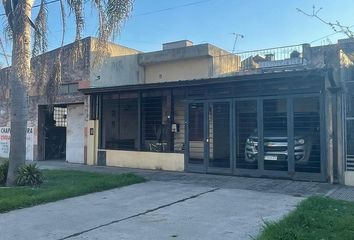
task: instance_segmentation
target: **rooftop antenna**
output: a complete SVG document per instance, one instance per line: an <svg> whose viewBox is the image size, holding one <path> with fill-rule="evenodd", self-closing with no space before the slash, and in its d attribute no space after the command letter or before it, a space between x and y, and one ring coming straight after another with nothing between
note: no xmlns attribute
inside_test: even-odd
<svg viewBox="0 0 354 240"><path fill-rule="evenodd" d="M237 33L230 33L233 34L235 37L233 46L232 53L235 53L235 50L236 44L239 38L244 38L244 35Z"/></svg>

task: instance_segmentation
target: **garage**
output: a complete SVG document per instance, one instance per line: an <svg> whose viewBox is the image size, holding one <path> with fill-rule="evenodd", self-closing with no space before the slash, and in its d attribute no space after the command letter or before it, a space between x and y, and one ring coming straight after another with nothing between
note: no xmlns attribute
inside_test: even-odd
<svg viewBox="0 0 354 240"><path fill-rule="evenodd" d="M198 89L200 96L193 99L187 99L186 110L187 123L186 140L186 171L209 173L221 173L260 177L273 177L309 180L325 181L326 177L325 148L324 113L323 96L324 78L319 75L313 76L306 74L306 78L301 76L273 79L265 79L243 82L236 82L224 85L213 85ZM219 91L221 96L229 95L228 99L216 96ZM197 92L197 89L191 89L189 93Z"/></svg>
<svg viewBox="0 0 354 240"><path fill-rule="evenodd" d="M326 72L318 70L295 70L287 72L276 72L169 83L147 84L126 88L95 89L91 93L91 121L97 122L91 126L98 125L98 153L96 162L101 165L195 172L258 177L284 178L297 180L328 181L327 164L327 153L326 110Z"/></svg>

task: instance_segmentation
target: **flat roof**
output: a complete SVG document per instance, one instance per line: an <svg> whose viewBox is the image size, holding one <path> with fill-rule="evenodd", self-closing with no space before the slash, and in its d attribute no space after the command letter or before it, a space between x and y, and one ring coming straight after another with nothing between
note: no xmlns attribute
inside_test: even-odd
<svg viewBox="0 0 354 240"><path fill-rule="evenodd" d="M264 80L283 78L301 76L307 74L310 76L319 75L324 76L327 70L323 69L303 69L301 70L297 70L277 72L272 72L259 74L237 75L222 77L200 79L186 80L156 83L144 84L138 84L117 86L105 87L99 87L79 89L82 93L87 94L113 92L134 91L138 90L161 89L182 87L186 87L207 85L221 83L226 83L244 81L249 81L265 79Z"/></svg>

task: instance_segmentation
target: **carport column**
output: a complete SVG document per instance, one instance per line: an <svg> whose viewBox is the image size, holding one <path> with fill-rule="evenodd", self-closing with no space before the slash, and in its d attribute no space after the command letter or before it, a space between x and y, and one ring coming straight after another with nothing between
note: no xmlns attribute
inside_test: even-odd
<svg viewBox="0 0 354 240"><path fill-rule="evenodd" d="M326 144L327 150L326 148L327 166L327 171L330 183L334 183L333 168L333 112L332 99L332 95L328 88L330 88L330 82L329 84L328 74L326 74L325 81L325 118L326 140Z"/></svg>
<svg viewBox="0 0 354 240"><path fill-rule="evenodd" d="M328 72L328 78L326 82L326 87L328 95L330 95L329 103L331 108L331 113L326 114L327 118L331 118L331 127L332 133L331 135L332 145L328 145L328 149L332 148L331 151L332 152L327 155L329 161L332 158L332 164L328 166L329 171L331 171L330 177L331 183L335 182L344 183L344 161L345 157L344 152L344 144L343 131L344 123L345 119L343 115L343 97L341 84L342 78L343 73L341 68L338 67Z"/></svg>
<svg viewBox="0 0 354 240"><path fill-rule="evenodd" d="M86 152L87 160L87 165L97 165L97 158L99 143L99 134L100 122L102 114L100 111L101 107L100 108L101 96L97 95L90 95L89 98L89 119L87 122L87 129L86 127L87 135L87 154Z"/></svg>
<svg viewBox="0 0 354 240"><path fill-rule="evenodd" d="M345 184L346 157L346 148L345 143L346 133L345 129L346 123L346 90L345 92L346 81L350 81L350 72L348 68L342 66L340 69L340 85L342 86L341 91L338 91L337 98L337 137L337 148L338 170L338 180L340 184Z"/></svg>
<svg viewBox="0 0 354 240"><path fill-rule="evenodd" d="M90 120L88 121L87 122L87 132L88 130L87 137L87 165L97 165L97 155L98 147L99 125L99 120Z"/></svg>
<svg viewBox="0 0 354 240"><path fill-rule="evenodd" d="M345 124L345 103L343 93L343 91L339 91L336 97L337 97L337 128L337 157L336 155L337 160L338 168L337 166L338 172L338 182L342 184L344 184L345 165L346 163L345 142L345 130L344 132Z"/></svg>

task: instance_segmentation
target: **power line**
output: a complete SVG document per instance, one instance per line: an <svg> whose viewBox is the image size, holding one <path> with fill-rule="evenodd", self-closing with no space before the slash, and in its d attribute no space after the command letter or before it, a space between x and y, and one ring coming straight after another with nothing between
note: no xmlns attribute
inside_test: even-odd
<svg viewBox="0 0 354 240"><path fill-rule="evenodd" d="M143 16L149 15L166 11L168 11L180 8L191 6L198 5L204 3L214 1L212 0L203 0L205 1L201 1L193 2L185 4L172 7L170 7L162 9L152 11L138 14L132 15L132 17Z"/></svg>
<svg viewBox="0 0 354 240"><path fill-rule="evenodd" d="M140 13L141 14L132 15L132 17L142 16L149 15L166 11L168 11L180 8L197 5L204 3L214 1L212 0L205 0L201 1L193 2L185 4L172 7L164 8L165 9L160 9L148 12ZM43 4L47 5L58 2L60 2L60 0L53 0L51 1L46 2ZM36 4L38 5L34 5L33 8L37 8L41 6L41 4ZM5 13L1 13L0 16L6 16L6 14Z"/></svg>
<svg viewBox="0 0 354 240"><path fill-rule="evenodd" d="M309 43L311 44L315 42L319 41L323 39L325 39L331 36L342 33L345 34L342 32L336 32L329 34L322 37L314 40ZM354 27L354 26L350 26L349 29Z"/></svg>
<svg viewBox="0 0 354 240"><path fill-rule="evenodd" d="M44 5L47 5L61 1L59 0L53 0L51 1L45 2ZM36 4L38 5L35 5L31 8L37 8L41 6L41 4ZM0 16L6 16L6 14L5 13L1 13Z"/></svg>
<svg viewBox="0 0 354 240"><path fill-rule="evenodd" d="M153 10L155 11L146 12L138 14L133 14L130 18L138 17L142 16L151 15L157 13L174 10L175 9L191 6L197 5L208 2L215 1L213 0L204 0L202 1L198 1L176 6L161 9ZM61 32L61 30L55 30L53 31L49 31L52 33ZM93 24L86 24L86 27L95 25ZM68 27L65 29L74 29L74 27ZM55 0L51 2L57 2L61 0L59 0Z"/></svg>

